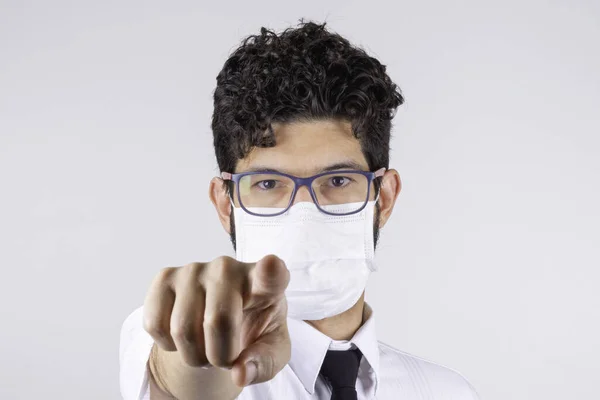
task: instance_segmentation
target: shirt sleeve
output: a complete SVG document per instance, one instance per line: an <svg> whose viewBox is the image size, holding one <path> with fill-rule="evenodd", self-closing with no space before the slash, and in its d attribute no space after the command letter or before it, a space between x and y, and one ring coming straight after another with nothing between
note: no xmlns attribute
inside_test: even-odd
<svg viewBox="0 0 600 400"><path fill-rule="evenodd" d="M450 398L453 400L480 400L479 396L473 385L466 379L464 375L455 370L448 370L455 376L455 380L452 385L453 389L448 391L448 392L452 394Z"/></svg>
<svg viewBox="0 0 600 400"><path fill-rule="evenodd" d="M120 361L120 390L123 400L149 400L149 388L147 366L148 361L154 341L152 337L143 329L143 307L139 307L130 314L125 320L122 326L120 336L119 363Z"/></svg>
<svg viewBox="0 0 600 400"><path fill-rule="evenodd" d="M480 400L480 398L477 392L473 386L469 381L466 381L468 387L467 389L468 395L466 398L469 400Z"/></svg>

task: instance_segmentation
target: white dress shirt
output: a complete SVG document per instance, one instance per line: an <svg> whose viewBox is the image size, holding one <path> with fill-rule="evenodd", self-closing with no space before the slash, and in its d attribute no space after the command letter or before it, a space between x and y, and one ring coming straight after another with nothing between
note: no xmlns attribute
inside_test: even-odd
<svg viewBox="0 0 600 400"><path fill-rule="evenodd" d="M305 322L287 318L292 347L290 362L271 380L245 387L237 398L239 400L275 400L288 399L311 400L331 398L331 387L319 374L320 368L328 349L341 350L358 347L362 353L356 385L358 400L376 399L381 400L479 400L476 392L467 380L456 371L400 351L380 342L376 338L373 311L365 302L363 324L350 341L333 340ZM153 343L153 339L143 328L142 320L143 310L141 306L127 317L122 327L120 341L120 389L124 400L149 400L149 393L147 364Z"/></svg>

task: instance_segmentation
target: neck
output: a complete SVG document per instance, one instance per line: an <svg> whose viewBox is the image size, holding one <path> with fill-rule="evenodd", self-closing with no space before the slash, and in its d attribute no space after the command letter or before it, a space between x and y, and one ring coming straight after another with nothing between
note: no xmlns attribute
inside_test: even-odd
<svg viewBox="0 0 600 400"><path fill-rule="evenodd" d="M364 321L363 316L365 303L364 300L364 291L356 304L346 311L340 314L319 320L304 321L306 322L318 330L332 339L337 340L350 340L362 325Z"/></svg>

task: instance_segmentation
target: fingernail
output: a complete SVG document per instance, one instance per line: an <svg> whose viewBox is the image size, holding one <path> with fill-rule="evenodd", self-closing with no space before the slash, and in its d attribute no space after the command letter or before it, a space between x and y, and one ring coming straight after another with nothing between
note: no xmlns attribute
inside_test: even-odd
<svg viewBox="0 0 600 400"><path fill-rule="evenodd" d="M245 363L246 369L246 377L244 386L245 385L246 386L252 383L256 379L257 373L257 368L256 363L252 361L249 361Z"/></svg>

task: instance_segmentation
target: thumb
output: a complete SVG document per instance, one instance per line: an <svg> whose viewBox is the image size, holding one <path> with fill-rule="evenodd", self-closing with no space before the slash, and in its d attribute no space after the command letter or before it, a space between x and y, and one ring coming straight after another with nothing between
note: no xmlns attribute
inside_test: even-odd
<svg viewBox="0 0 600 400"><path fill-rule="evenodd" d="M291 356L291 344L286 324L265 335L241 352L234 364L232 370L232 379L237 386L243 387L251 384L265 382L271 380L276 374L280 372L289 361Z"/></svg>

